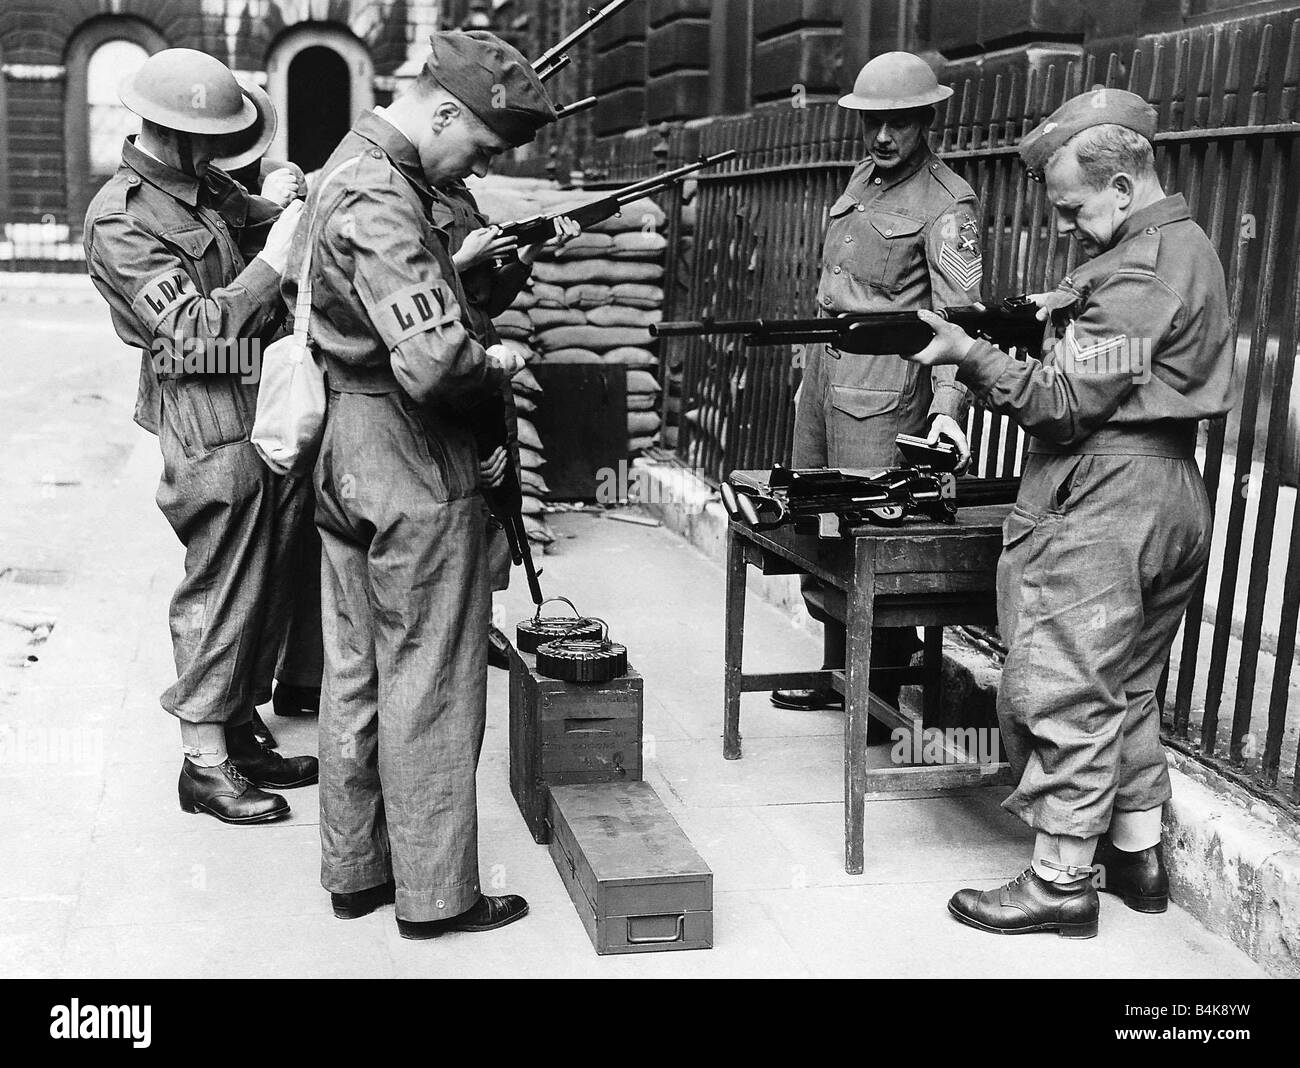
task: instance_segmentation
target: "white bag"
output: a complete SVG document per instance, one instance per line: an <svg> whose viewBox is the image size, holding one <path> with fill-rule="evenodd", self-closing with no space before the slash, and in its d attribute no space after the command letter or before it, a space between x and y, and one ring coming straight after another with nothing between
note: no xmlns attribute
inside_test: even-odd
<svg viewBox="0 0 1300 1068"><path fill-rule="evenodd" d="M304 475L313 467L322 440L326 410L326 394L324 372L320 359L311 349L309 334L312 292L311 283L312 256L315 240L308 220L307 245L300 271L293 334L272 343L264 352L259 383L255 416L250 440L262 460L278 475ZM326 184L353 161L338 166L322 183L317 205Z"/></svg>

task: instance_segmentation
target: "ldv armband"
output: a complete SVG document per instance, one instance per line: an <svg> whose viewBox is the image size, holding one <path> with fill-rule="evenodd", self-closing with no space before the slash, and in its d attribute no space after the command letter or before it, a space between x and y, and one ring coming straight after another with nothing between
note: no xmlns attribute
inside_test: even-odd
<svg viewBox="0 0 1300 1068"><path fill-rule="evenodd" d="M380 303L379 319L386 342L392 350L414 335L440 327L459 318L459 307L455 295L442 280L433 280L418 283L395 292L384 298Z"/></svg>
<svg viewBox="0 0 1300 1068"><path fill-rule="evenodd" d="M179 306L192 297L195 291L192 281L183 269L172 269L157 276L146 283L132 302L132 310L151 332L155 332L161 321Z"/></svg>

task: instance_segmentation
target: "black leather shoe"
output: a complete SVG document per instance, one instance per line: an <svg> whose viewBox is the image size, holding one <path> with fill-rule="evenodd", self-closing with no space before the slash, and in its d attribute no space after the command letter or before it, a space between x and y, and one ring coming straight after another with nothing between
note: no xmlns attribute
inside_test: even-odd
<svg viewBox="0 0 1300 1068"><path fill-rule="evenodd" d="M829 688L822 689L798 689L773 691L770 696L771 703L777 707L802 711L823 710L845 711L844 699L839 693ZM882 744L891 740L892 736L891 728L869 716L867 732L867 745Z"/></svg>
<svg viewBox="0 0 1300 1068"><path fill-rule="evenodd" d="M829 688L808 689L775 690L770 694L771 703L776 707L801 711L826 710L844 711L844 696Z"/></svg>
<svg viewBox="0 0 1300 1068"><path fill-rule="evenodd" d="M273 749L277 747L278 743L277 739L262 719L259 713L254 708L249 723L254 734L260 743L268 748Z"/></svg>
<svg viewBox="0 0 1300 1068"><path fill-rule="evenodd" d="M509 657L508 650L510 645L509 641L499 628L493 626L489 628L487 661L489 666L505 670L509 670Z"/></svg>
<svg viewBox="0 0 1300 1068"><path fill-rule="evenodd" d="M225 733L229 757L239 771L257 787L266 788L288 789L306 786L318 782L318 759L310 756L284 757L270 749L257 739L250 724L245 724L234 727L227 726Z"/></svg>
<svg viewBox="0 0 1300 1068"><path fill-rule="evenodd" d="M1062 937L1084 939L1096 936L1098 930L1099 902L1096 890L1089 879L1078 879L1063 887L1040 878L1030 867L1009 883L989 891L960 890L949 900L948 911L962 923L991 933L1010 934L1055 931Z"/></svg>
<svg viewBox="0 0 1300 1068"><path fill-rule="evenodd" d="M390 880L383 884L355 892L339 893L331 892L331 902L334 915L341 919L354 919L368 915L381 906L394 903L395 897L395 883Z"/></svg>
<svg viewBox="0 0 1300 1068"><path fill-rule="evenodd" d="M178 785L180 808L188 813L205 812L224 822L234 824L248 824L274 821L289 816L289 804L280 796L264 792L248 781L229 760L215 767L201 767L184 759Z"/></svg>
<svg viewBox="0 0 1300 1068"><path fill-rule="evenodd" d="M1098 869L1096 884L1098 891L1119 895L1130 909L1145 913L1164 913L1168 906L1168 877L1164 862L1162 842L1138 852L1125 852L1116 848L1107 836L1102 836L1098 842L1092 865Z"/></svg>
<svg viewBox="0 0 1300 1068"><path fill-rule="evenodd" d="M420 922L397 919L400 937L417 940L434 938L449 932L481 932L493 930L515 922L527 914L529 907L525 899L517 895L507 895L499 897L481 896L478 902L468 910L450 919Z"/></svg>
<svg viewBox="0 0 1300 1068"><path fill-rule="evenodd" d="M282 684L277 684L273 694L272 702L274 713L281 718L319 716L321 691L320 687L310 687Z"/></svg>

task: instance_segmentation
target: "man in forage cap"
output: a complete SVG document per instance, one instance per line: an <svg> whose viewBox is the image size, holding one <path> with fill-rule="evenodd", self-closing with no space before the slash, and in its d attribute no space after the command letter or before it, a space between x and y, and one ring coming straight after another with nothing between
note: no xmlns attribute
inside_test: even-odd
<svg viewBox="0 0 1300 1068"><path fill-rule="evenodd" d="M999 627L1009 649L997 700L1001 733L1019 785L1004 804L1037 831L1032 863L1016 880L990 891L960 890L948 903L951 914L965 924L999 934L1055 931L1064 937L1089 938L1098 931L1099 890L1119 895L1135 911L1154 913L1167 909L1168 885L1160 842L1162 805L1171 797L1156 692L1174 637L1208 558L1212 525L1209 502L1195 456L1199 420L1223 415L1232 406L1234 338L1221 262L1181 194L1165 195L1154 166L1155 110L1133 93L1100 88L1070 99L1024 139L1019 152L1032 178L1044 182L1059 233L1075 237L1086 260L1051 293L1038 295L1054 339L1041 360L1019 361L928 312L921 314L937 336L913 361L925 365L950 365L983 405L1017 420L1031 438L1016 506L1006 521L998 579Z"/></svg>
<svg viewBox="0 0 1300 1068"><path fill-rule="evenodd" d="M292 302L305 255L311 255L311 336L324 362L331 395L316 473L317 521L323 546L322 598L325 662L320 718L322 879L339 918L360 917L395 899L398 930L406 938L429 938L447 931L486 931L520 919L529 907L521 896L485 897L479 887L475 774L484 730L489 596L480 493L480 464L465 412L523 365L508 350L482 347L469 327L466 298L448 249L430 217L435 185L486 172L494 157L531 139L556 114L537 76L520 53L496 37L439 32L416 83L390 106L363 113L323 168L308 205L310 224L295 243L285 284Z"/></svg>

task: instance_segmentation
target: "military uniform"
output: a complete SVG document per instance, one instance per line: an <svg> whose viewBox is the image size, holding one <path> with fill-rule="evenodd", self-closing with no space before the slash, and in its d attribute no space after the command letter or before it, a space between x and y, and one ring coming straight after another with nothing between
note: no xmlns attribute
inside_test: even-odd
<svg viewBox="0 0 1300 1068"><path fill-rule="evenodd" d="M856 168L843 195L832 206L823 249L821 278L817 298L820 313L829 315L940 308L972 304L980 299L982 262L978 238L979 205L971 186L925 148L903 169L880 173L870 158ZM945 414L964 424L968 396L950 368L923 369L889 355L843 356L831 346L809 346L796 416L793 459L796 467L884 467L896 464L895 436L922 432L930 415Z"/></svg>
<svg viewBox="0 0 1300 1068"><path fill-rule="evenodd" d="M1175 194L1139 210L1122 223L1110 248L1063 279L1056 292L1066 323L1042 361L1019 361L977 340L956 372L983 405L1014 418L1032 436L1017 503L1006 522L998 578L999 625L1009 650L1000 685L998 708L1004 743L1020 783L1004 805L1041 832L1087 838L1106 832L1113 813L1155 810L1170 797L1155 691L1177 629L1209 555L1211 509L1194 456L1198 420L1223 415L1232 404L1233 334L1222 268L1211 242L1191 218L1184 197Z"/></svg>
<svg viewBox="0 0 1300 1068"><path fill-rule="evenodd" d="M164 469L156 501L186 549L185 574L172 600L169 618L178 680L161 695L164 709L193 724L246 721L254 706L270 699L272 675L286 624L287 596L282 577L304 506L304 480L272 474L249 443L258 385L232 374L185 374L155 355L214 340L269 340L283 319L278 274L256 255L279 208L251 195L222 171L210 167L201 181L155 159L126 139L122 165L89 205L83 234L90 278L107 301L120 339L143 352L135 414L137 423L159 436Z"/></svg>
<svg viewBox="0 0 1300 1068"><path fill-rule="evenodd" d="M978 239L979 204L971 187L924 147L908 165L880 174L871 158L857 166L843 195L832 205L823 249L821 278L817 298L819 311L827 315L939 308L978 302L983 269ZM884 468L897 464L895 440L899 433L924 434L929 417L944 414L964 425L969 398L950 367L922 368L890 355L842 355L830 345L809 345L794 421L793 462L796 468ZM801 583L810 615L827 626L827 666L842 666L842 623L846 611L843 593L806 576ZM905 666L919 644L912 629L879 629L874 633L873 667ZM880 686L884 696L897 700L895 686Z"/></svg>

